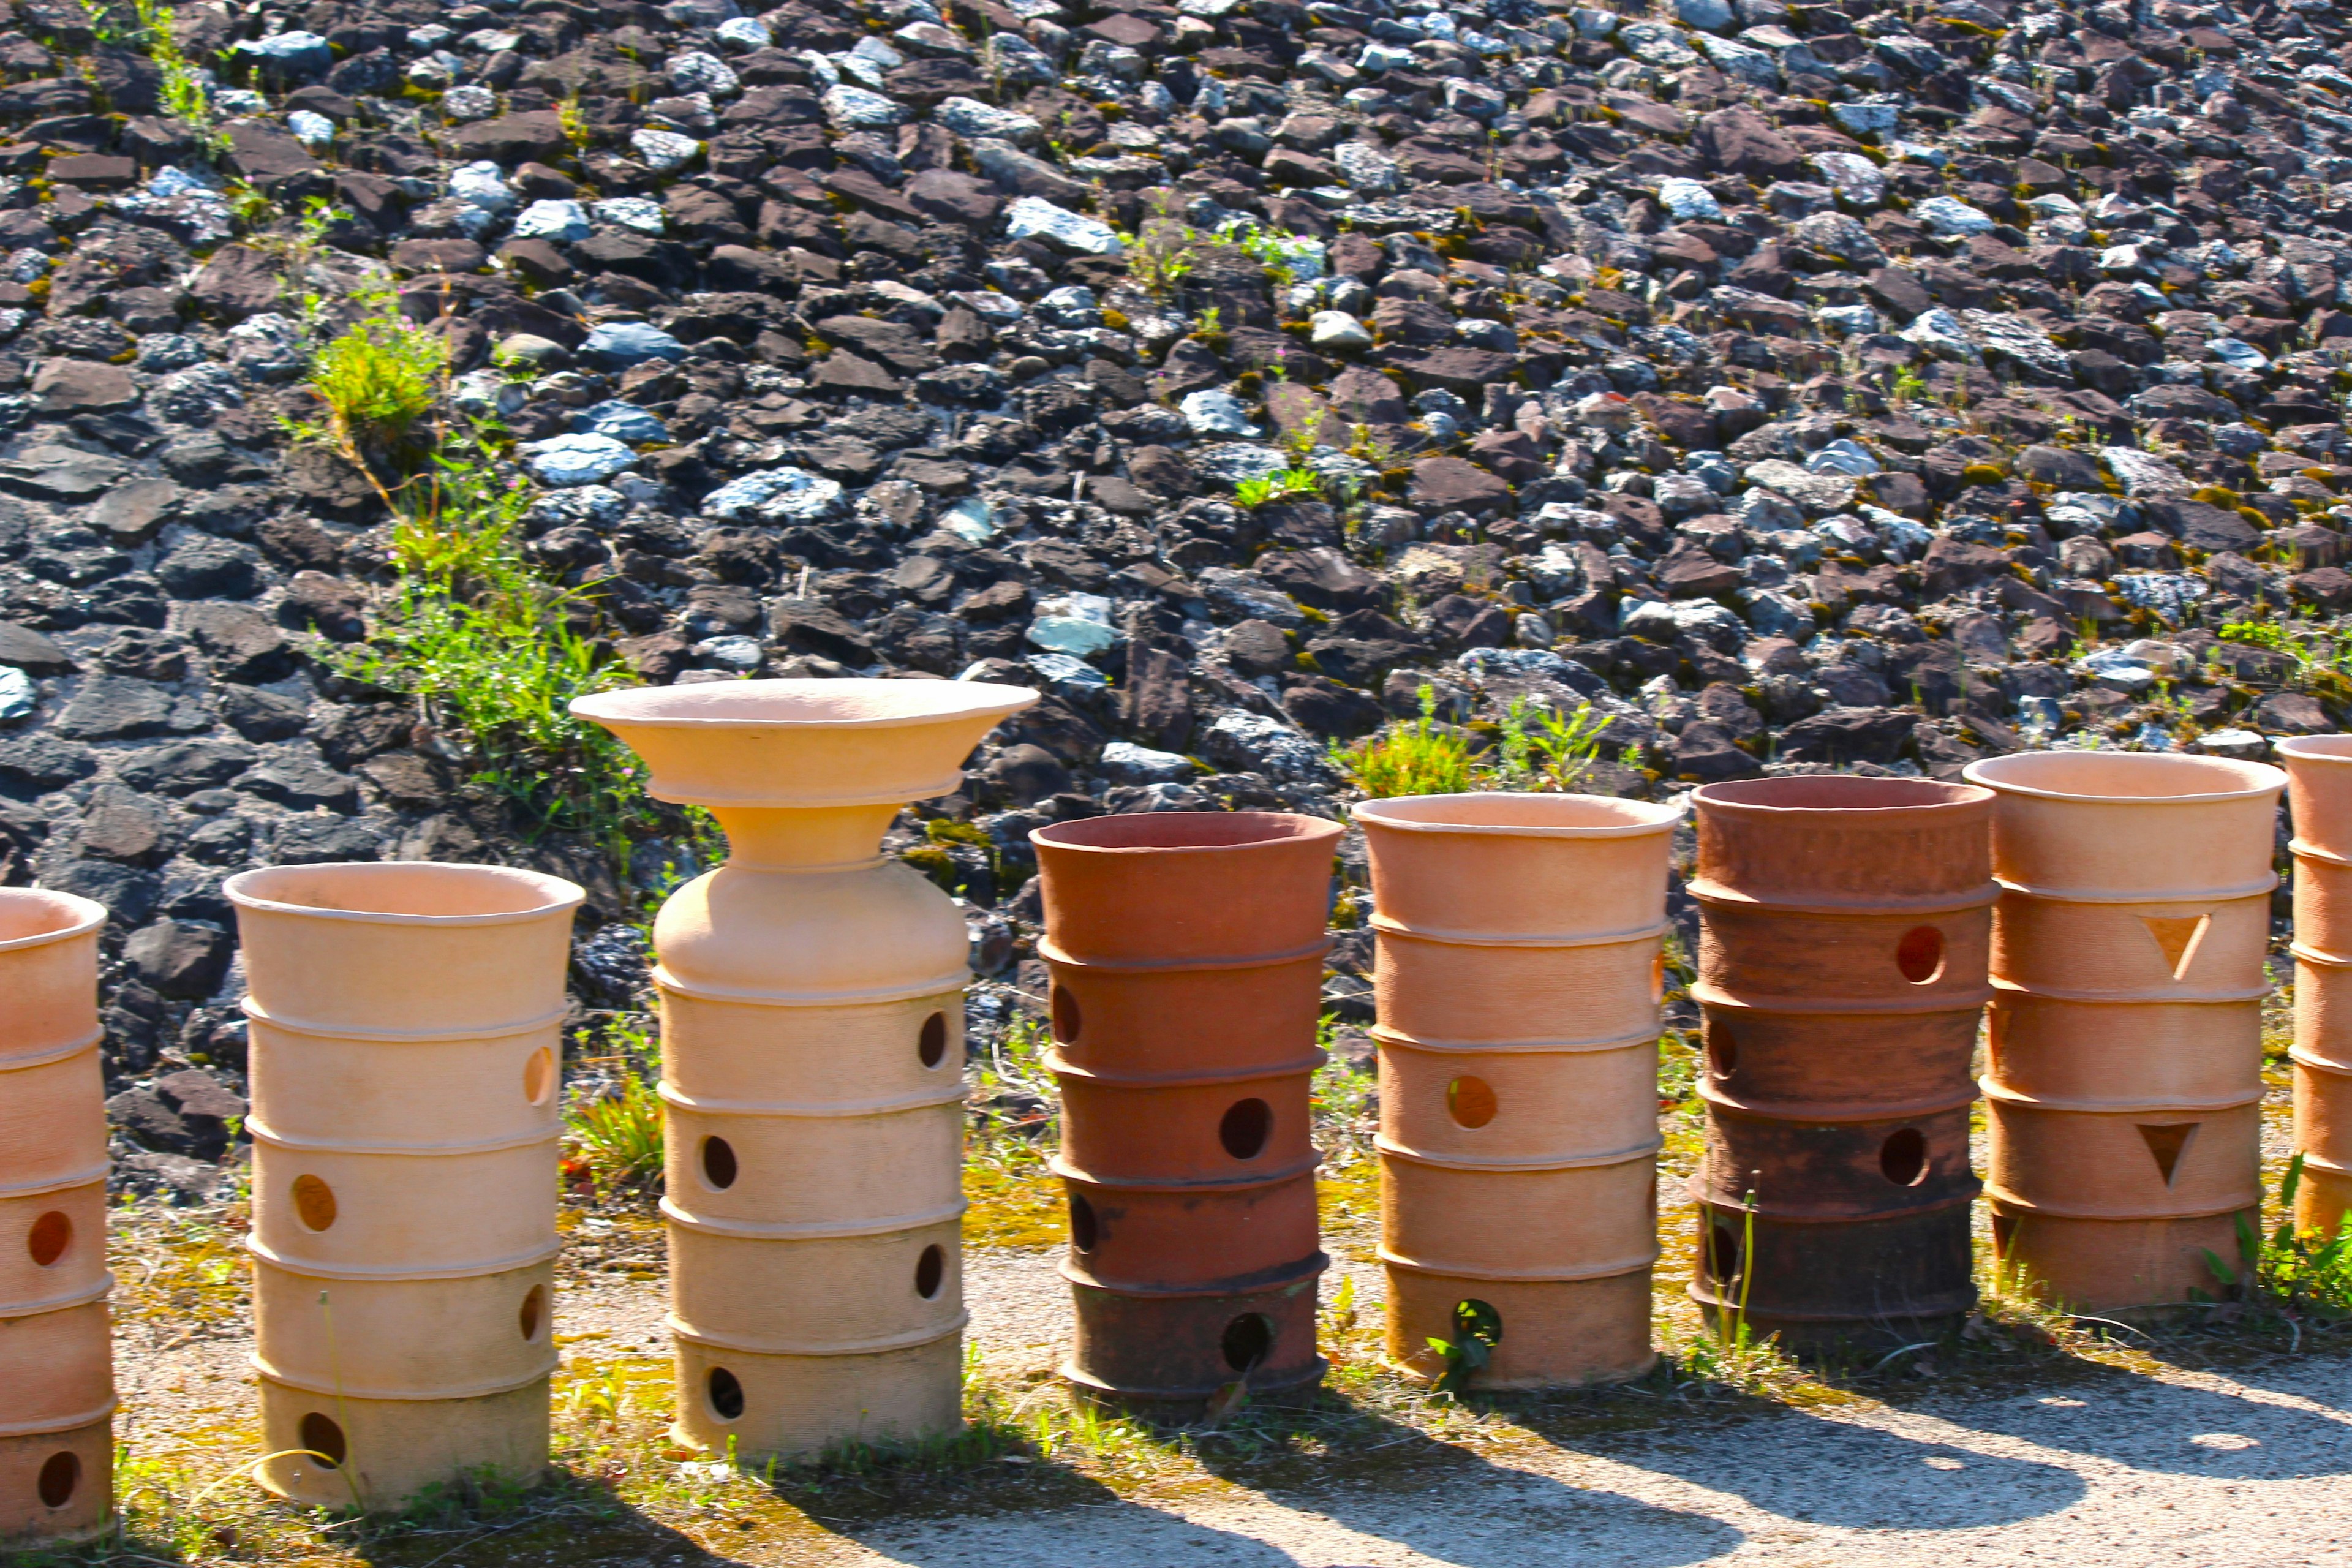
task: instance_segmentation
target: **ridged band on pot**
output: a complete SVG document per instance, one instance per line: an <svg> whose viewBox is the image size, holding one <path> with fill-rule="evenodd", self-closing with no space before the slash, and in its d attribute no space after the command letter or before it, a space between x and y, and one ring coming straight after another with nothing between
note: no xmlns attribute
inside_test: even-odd
<svg viewBox="0 0 2352 1568"><path fill-rule="evenodd" d="M2000 1264L2040 1292L2090 1312L2167 1306L2229 1288L2207 1266L2204 1254L2235 1257L2237 1216L2259 1205L2260 1001L2268 992L2263 967L2277 797L2288 776L2265 765L2169 754L2055 752L2016 754L1971 763L1964 776L1995 790L1994 869L2003 891L1996 911L1993 1006L1987 1092L1994 1237Z"/></svg>
<svg viewBox="0 0 2352 1568"><path fill-rule="evenodd" d="M265 1375L258 1382L267 1459L257 1470L267 1489L304 1507L383 1509L386 1499L411 1497L463 1474L488 1471L502 1477L534 1477L548 1466L551 1394L545 1376L516 1388L478 1395L428 1399L379 1400L289 1385Z"/></svg>
<svg viewBox="0 0 2352 1568"><path fill-rule="evenodd" d="M2352 1210L2352 735L2295 737L2277 744L2289 778L2288 795L2294 828L2294 1150L2304 1162L2294 1216L2298 1228L2333 1237Z"/></svg>
<svg viewBox="0 0 2352 1568"><path fill-rule="evenodd" d="M265 1428L275 1449L297 1449L262 1467L264 1483L303 1504L388 1510L486 1467L517 1480L533 1479L546 1465L548 1382L556 1362L552 1320L563 984L578 887L550 876L497 867L394 862L266 868L232 879L249 981L253 1161L254 1354Z"/></svg>
<svg viewBox="0 0 2352 1568"><path fill-rule="evenodd" d="M1498 793L1388 798L1359 805L1373 886L1381 1119L1382 1260L1389 1279L1388 1352L1391 1363L1427 1378L1446 1373L1448 1359L1432 1346L1474 1331L1490 1343L1472 1383L1492 1389L1571 1386L1636 1377L1651 1367L1649 1275L1655 1259L1656 1047L1664 905L1676 808L1594 796Z"/></svg>
<svg viewBox="0 0 2352 1568"><path fill-rule="evenodd" d="M1702 1247L1690 1294L1714 1315L1744 1310L1750 1326L1800 1346L1917 1331L1966 1312L1974 1303L1968 1218L1979 1184L1969 1163L1969 1060L1988 984L1992 900L1988 829L1993 796L1985 789L1925 781L1819 775L1708 785L1694 793L1700 855L1690 889L1701 910L1696 999L1705 1018L1706 1071L1698 1087L1708 1118L1705 1157L1691 1182Z"/></svg>
<svg viewBox="0 0 2352 1568"><path fill-rule="evenodd" d="M730 859L672 894L653 929L663 1034L667 1219L679 1441L750 1458L798 1456L842 1440L920 1438L960 1425L962 1001L968 939L954 903L910 867L877 855L878 842L904 803L956 790L961 761L999 721L1034 703L1034 691L977 682L844 679L730 682L606 693L573 703L572 711L610 730L648 763L656 798L711 808L729 837Z"/></svg>
<svg viewBox="0 0 2352 1568"><path fill-rule="evenodd" d="M0 889L0 1549L88 1537L110 1519L113 1409L105 1229L108 1146L97 1009L99 937L108 911L93 900L60 892Z"/></svg>
<svg viewBox="0 0 2352 1568"><path fill-rule="evenodd" d="M1038 949L1052 976L1050 1067L1063 1096L1063 1141L1053 1168L1066 1180L1072 1243L1061 1268L1074 1292L1077 1334L1062 1373L1081 1394L1180 1421L1199 1415L1223 1386L1244 1381L1259 1398L1313 1384L1324 1372L1315 1343L1316 1281L1328 1264L1318 1243L1309 1106L1329 888L1339 824L1272 813L1160 813L1088 819L1034 831L1047 929Z"/></svg>

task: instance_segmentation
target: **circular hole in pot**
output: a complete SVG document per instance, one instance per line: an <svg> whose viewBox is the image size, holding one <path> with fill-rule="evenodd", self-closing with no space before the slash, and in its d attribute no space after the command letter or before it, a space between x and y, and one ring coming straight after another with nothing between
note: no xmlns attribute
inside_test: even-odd
<svg viewBox="0 0 2352 1568"><path fill-rule="evenodd" d="M1221 1338L1221 1350L1227 1365L1236 1371L1246 1372L1262 1362L1273 1347L1275 1333L1271 1320L1261 1313L1247 1313L1235 1318L1227 1324Z"/></svg>
<svg viewBox="0 0 2352 1568"><path fill-rule="evenodd" d="M544 1106L551 1101L558 1078L553 1052L550 1048L542 1047L531 1053L525 1065L523 1075L523 1087L527 1101L533 1106Z"/></svg>
<svg viewBox="0 0 2352 1568"><path fill-rule="evenodd" d="M518 1322L521 1337L526 1342L535 1340L538 1336L545 1316L546 1292L544 1285L534 1285L525 1296L519 1310Z"/></svg>
<svg viewBox="0 0 2352 1568"><path fill-rule="evenodd" d="M715 1367L709 1370L706 1379L706 1390L709 1408L716 1418L722 1421L732 1421L740 1417L745 1408L744 1392L737 1377L725 1368Z"/></svg>
<svg viewBox="0 0 2352 1568"><path fill-rule="evenodd" d="M347 1459L347 1445L344 1432L334 1420L322 1413L313 1412L304 1415L299 1426L299 1445L327 1469L339 1468Z"/></svg>
<svg viewBox="0 0 2352 1568"><path fill-rule="evenodd" d="M73 1235L71 1217L60 1211L49 1211L37 1216L27 1237L27 1252L37 1267L47 1268L58 1262L70 1246Z"/></svg>
<svg viewBox="0 0 2352 1568"><path fill-rule="evenodd" d="M1066 986L1057 982L1052 984L1050 993L1051 1032L1055 1040L1061 1044L1074 1044L1077 1040L1082 1024L1081 1011L1076 997Z"/></svg>
<svg viewBox="0 0 2352 1568"><path fill-rule="evenodd" d="M934 1243L924 1249L919 1259L914 1277L914 1283L919 1296L925 1300L935 1300L943 1287L945 1273L945 1255L942 1247Z"/></svg>
<svg viewBox="0 0 2352 1568"><path fill-rule="evenodd" d="M49 1457L41 1467L37 1479L37 1492L40 1501L45 1507L54 1510L63 1508L71 1500L79 1488L81 1468L79 1457L68 1451L61 1451Z"/></svg>
<svg viewBox="0 0 2352 1568"><path fill-rule="evenodd" d="M325 1181L314 1175L306 1174L297 1178L292 1184L291 1193L299 1219L303 1226L313 1232L323 1232L334 1225L338 1216L338 1206L333 1190Z"/></svg>
<svg viewBox="0 0 2352 1568"><path fill-rule="evenodd" d="M1651 989L1652 1005L1662 1004L1665 984L1665 961L1662 951L1654 958L1651 975Z"/></svg>
<svg viewBox="0 0 2352 1568"><path fill-rule="evenodd" d="M1937 927L1922 925L1906 931L1897 944L1896 960L1899 971L1907 982L1916 984L1927 984L1937 979L1941 973L1945 952L1944 935Z"/></svg>
<svg viewBox="0 0 2352 1568"><path fill-rule="evenodd" d="M1271 1132L1273 1117L1270 1107L1262 1100L1253 1098L1238 1101L1227 1110L1221 1121L1219 1131L1220 1143L1234 1159L1245 1161L1255 1157L1264 1151Z"/></svg>
<svg viewBox="0 0 2352 1568"><path fill-rule="evenodd" d="M1721 1221L1710 1223L1706 1244L1706 1264L1709 1277L1718 1282L1727 1282L1738 1277L1741 1262L1739 1236L1730 1226Z"/></svg>
<svg viewBox="0 0 2352 1568"><path fill-rule="evenodd" d="M1083 1254L1093 1252L1098 1238L1097 1215L1090 1203L1083 1196L1072 1194L1069 1200L1069 1219L1071 1244L1076 1250Z"/></svg>
<svg viewBox="0 0 2352 1568"><path fill-rule="evenodd" d="M1452 1322L1457 1344L1465 1340L1476 1340L1490 1347L1499 1343L1504 1332L1503 1318L1498 1310L1486 1301L1475 1299L1465 1299L1455 1305L1452 1314Z"/></svg>
<svg viewBox="0 0 2352 1568"><path fill-rule="evenodd" d="M739 1173L737 1157L730 1144L723 1138L709 1135L703 1140L700 1150L700 1163L706 1183L715 1190L726 1190L736 1182Z"/></svg>
<svg viewBox="0 0 2352 1568"><path fill-rule="evenodd" d="M1453 1079L1447 1088L1447 1108L1453 1120L1465 1128L1475 1129L1488 1124L1497 1113L1497 1100L1493 1088L1481 1079L1472 1076Z"/></svg>
<svg viewBox="0 0 2352 1568"><path fill-rule="evenodd" d="M1923 1133L1915 1128L1904 1128L1888 1136L1882 1145L1879 1161L1882 1172L1888 1181L1899 1186L1913 1186L1924 1179L1927 1165L1927 1150Z"/></svg>
<svg viewBox="0 0 2352 1568"><path fill-rule="evenodd" d="M1705 1026L1705 1044L1710 1071L1717 1079L1727 1079L1733 1075L1738 1065L1738 1050L1737 1039L1728 1026L1717 1021L1709 1020Z"/></svg>
<svg viewBox="0 0 2352 1568"><path fill-rule="evenodd" d="M946 1055L948 1040L948 1026L945 1013L934 1012L925 1019L919 1036L919 1061L926 1069L940 1067Z"/></svg>

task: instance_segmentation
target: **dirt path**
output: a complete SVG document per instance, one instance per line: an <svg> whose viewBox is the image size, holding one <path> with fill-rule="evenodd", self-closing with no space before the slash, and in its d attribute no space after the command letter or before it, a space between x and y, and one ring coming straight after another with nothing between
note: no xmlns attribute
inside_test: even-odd
<svg viewBox="0 0 2352 1568"><path fill-rule="evenodd" d="M1217 1479L1059 1510L842 1526L829 1540L751 1549L742 1563L940 1568L1169 1568L1195 1564L1229 1568L1662 1568L1721 1562L1834 1566L2064 1564L2064 1568L2352 1564L2352 1358L2298 1358L2227 1375L2075 1368L2063 1384L2021 1386L2000 1398L1922 1396L1900 1409L1866 1401L1737 1419L1662 1405L1657 1426L1556 1446L1528 1436L1478 1447L1444 1475L1261 1491ZM1067 1331L1066 1292L1045 1255L975 1252L967 1271L974 1336L992 1363L1048 1366ZM137 1325L122 1356L127 1403L145 1422L195 1423L248 1399L242 1342L177 1344L158 1326ZM566 1290L559 1319L574 1359L658 1352L662 1345L660 1286L611 1280ZM1376 1300L1378 1275L1361 1271L1358 1290Z"/></svg>

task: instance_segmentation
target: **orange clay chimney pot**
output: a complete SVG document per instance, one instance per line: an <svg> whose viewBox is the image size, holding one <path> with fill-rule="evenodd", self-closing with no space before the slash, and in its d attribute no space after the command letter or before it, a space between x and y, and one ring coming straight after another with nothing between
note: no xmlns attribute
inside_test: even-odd
<svg viewBox="0 0 2352 1568"><path fill-rule="evenodd" d="M2293 825L2295 1026L2293 1046L2295 1149L2305 1161L2294 1214L2297 1228L2334 1237L2352 1207L2352 734L2294 738L2277 745L2286 767Z"/></svg>
<svg viewBox="0 0 2352 1568"><path fill-rule="evenodd" d="M1979 1184L1969 1162L1970 1060L1988 984L1990 792L1974 786L1895 778L1798 776L1706 785L1694 793L1699 851L1692 891L1703 921L1695 994L1705 1016L1706 1150L1692 1188L1699 1205L1701 1263L1691 1293L1718 1321L1743 1303L1750 1328L1796 1348L1931 1337L1974 1305L1969 1220Z"/></svg>
<svg viewBox="0 0 2352 1568"><path fill-rule="evenodd" d="M2165 1307L2227 1290L2205 1258L2235 1258L2239 1219L2258 1217L2261 1026L2277 799L2287 775L2263 764L2175 754L2044 751L1972 763L1964 776L1996 791L1992 857L2001 892L1995 912L1986 1091L1990 1135L1990 1192L1998 1260L2032 1289L2081 1311Z"/></svg>
<svg viewBox="0 0 2352 1568"><path fill-rule="evenodd" d="M255 1355L269 1459L260 1476L272 1491L308 1506L395 1511L426 1489L485 1471L527 1485L546 1468L549 1441L562 1017L576 885L536 872L491 866L394 862L305 865L252 870L229 879L248 983L253 1137Z"/></svg>
<svg viewBox="0 0 2352 1568"><path fill-rule="evenodd" d="M1034 831L1042 880L1054 1048L1047 1059L1063 1094L1063 1144L1054 1166L1067 1186L1072 1245L1061 1268L1075 1292L1076 1342L1062 1372L1082 1396L1172 1420L1194 1419L1235 1384L1261 1400L1304 1394L1326 1370L1316 1346L1316 1283L1328 1263L1318 1246L1309 1107L1331 871L1340 826L1308 816L1251 813L1147 813L1068 822Z"/></svg>
<svg viewBox="0 0 2352 1568"><path fill-rule="evenodd" d="M1392 1364L1433 1379L1448 1369L1431 1340L1458 1344L1465 1332L1490 1342L1487 1361L1467 1381L1490 1390L1561 1387L1632 1379L1652 1366L1650 1274L1656 1257L1655 1159L1659 960L1675 807L1585 795L1496 793L1385 798L1358 805L1374 888L1384 1264L1389 1280L1388 1356Z"/></svg>
<svg viewBox="0 0 2352 1568"><path fill-rule="evenodd" d="M998 721L1036 702L1029 689L973 682L847 679L731 681L606 693L574 702L572 711L610 730L646 761L656 798L709 807L728 833L730 859L673 893L653 930L663 1027L667 1187L679 1442L750 1459L803 1455L839 1441L925 1438L960 1426L962 990L969 976L965 927L951 900L912 868L877 852L902 805L958 789L961 763Z"/></svg>
<svg viewBox="0 0 2352 1568"><path fill-rule="evenodd" d="M0 889L0 1550L92 1536L106 1528L111 1510L113 1392L105 1249L107 1148L97 1010L99 934L108 912L93 900L58 892Z"/></svg>

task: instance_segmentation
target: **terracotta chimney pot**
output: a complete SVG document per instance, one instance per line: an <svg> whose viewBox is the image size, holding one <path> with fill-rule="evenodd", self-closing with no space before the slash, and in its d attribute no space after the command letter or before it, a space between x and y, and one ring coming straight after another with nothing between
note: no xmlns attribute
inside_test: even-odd
<svg viewBox="0 0 2352 1568"><path fill-rule="evenodd" d="M579 887L538 872L488 866L386 861L268 868L232 877L224 889L238 911L251 1043L255 1355L270 1460L261 1477L278 1494L310 1506L395 1511L425 1489L486 1469L527 1485L548 1463L549 1378L555 1365L552 1304L564 979Z"/></svg>
<svg viewBox="0 0 2352 1568"><path fill-rule="evenodd" d="M1650 1368L1650 1273L1655 1259L1656 1047L1664 909L1675 807L1586 795L1495 793L1389 798L1358 805L1373 881L1381 1121L1383 1258L1389 1279L1388 1353L1392 1365L1430 1379L1448 1370L1431 1339L1457 1343L1466 1318L1501 1333L1470 1384L1496 1390L1573 1386L1635 1378Z"/></svg>
<svg viewBox="0 0 2352 1568"><path fill-rule="evenodd" d="M108 1152L97 1011L98 942L108 911L93 900L60 892L9 888L0 893L0 1550L81 1539L107 1529L111 1514L113 1392L105 1239Z"/></svg>
<svg viewBox="0 0 2352 1568"><path fill-rule="evenodd" d="M1990 1191L1998 1258L2031 1288L2082 1311L2107 1312L2168 1306L2228 1289L2206 1266L2205 1254L2235 1258L2239 1217L2259 1217L2260 1025L2277 797L2288 776L2263 764L2172 754L2043 751L1973 763L1964 776L1994 790L1993 866L2002 890L1996 911L1986 1094L1990 1134Z"/></svg>
<svg viewBox="0 0 2352 1568"><path fill-rule="evenodd" d="M1082 1395L1167 1420L1193 1419L1236 1381L1260 1400L1299 1396L1326 1369L1316 1347L1316 1282L1328 1263L1318 1246L1309 1110L1331 873L1339 825L1312 817L1259 813L1148 813L1066 822L1033 832L1042 879L1054 1049L1047 1059L1063 1094L1063 1145L1054 1165L1068 1187L1072 1239L1062 1270L1074 1290L1078 1333L1062 1373Z"/></svg>
<svg viewBox="0 0 2352 1568"><path fill-rule="evenodd" d="M1692 1190L1700 1202L1700 1265L1691 1294L1719 1319L1744 1298L1750 1328L1803 1350L1896 1336L1903 1343L1931 1336L1974 1305L1969 1218L1979 1184L1968 1161L1971 1052L1988 986L1990 792L1972 786L1906 779L1806 775L1707 785L1694 793L1699 858L1690 889L1702 913L1696 997L1706 1018L1707 1149Z"/></svg>
<svg viewBox="0 0 2352 1568"><path fill-rule="evenodd" d="M653 928L663 1034L672 1332L677 1361L677 1440L750 1459L804 1455L836 1442L925 1438L961 1426L962 1031L968 937L954 902L908 866L879 857L878 843L906 802L954 792L961 762L999 721L1036 702L1033 690L976 682L853 679L750 680L627 690L580 700L572 710L616 734L649 764L656 798L709 807L729 835L730 860L673 893Z"/></svg>

